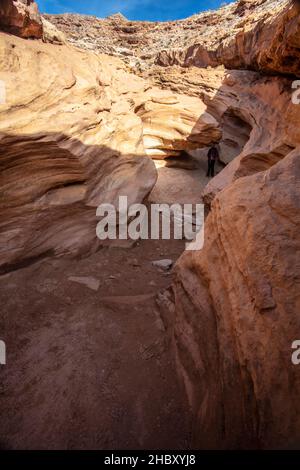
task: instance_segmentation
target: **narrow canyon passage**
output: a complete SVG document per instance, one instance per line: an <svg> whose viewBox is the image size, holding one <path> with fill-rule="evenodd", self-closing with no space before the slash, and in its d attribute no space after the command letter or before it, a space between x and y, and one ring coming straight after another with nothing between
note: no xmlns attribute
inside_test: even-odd
<svg viewBox="0 0 300 470"><path fill-rule="evenodd" d="M179 450L300 449L300 163L300 2L295 0L235 0L210 11L204 0L195 6L195 14L176 16L172 4L169 21L141 21L139 4L136 19L114 12L105 18L88 15L91 4L61 0L49 9L39 0L1 0L0 11L0 450L102 449L111 451L140 449ZM205 203L205 228L194 243L186 246L186 240L154 240L156 233L181 237L175 227L143 224L141 203L145 203L150 221L159 211L151 204L164 204L160 222L186 222L184 231L201 224L203 211L194 204ZM126 202L130 210L125 217L132 239L148 232L153 240L123 240L118 229ZM74 3L73 13L58 11L63 3ZM103 242L100 234L112 228L107 241ZM149 13L155 14L154 0L150 1ZM189 204L180 215L178 204Z"/></svg>
<svg viewBox="0 0 300 470"><path fill-rule="evenodd" d="M172 273L153 266L152 261L169 258L175 262L184 250L185 242L181 240L144 240L129 248L105 248L90 257L81 259L47 258L26 267L0 277L0 296L2 309L1 330L7 342L7 365L1 372L1 427L0 448L81 449L92 448L119 449L142 448L189 448L191 427L191 421L184 391L177 378L174 361L167 332L156 303L157 295L172 283ZM198 198L207 179L203 176L203 168L191 171L174 168L160 168L158 182L150 198L158 202L176 202L176 198ZM176 185L170 183L176 175Z"/></svg>

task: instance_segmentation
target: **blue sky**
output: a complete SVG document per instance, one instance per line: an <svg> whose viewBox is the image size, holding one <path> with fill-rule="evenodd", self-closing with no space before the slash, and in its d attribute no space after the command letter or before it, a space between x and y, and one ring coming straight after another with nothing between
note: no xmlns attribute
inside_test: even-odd
<svg viewBox="0 0 300 470"><path fill-rule="evenodd" d="M46 13L65 13L67 12L94 15L100 17L105 17L116 12L120 12L131 20L146 20L161 21L181 19L204 10L215 9L225 2L222 0L145 0L37 0L41 12Z"/></svg>

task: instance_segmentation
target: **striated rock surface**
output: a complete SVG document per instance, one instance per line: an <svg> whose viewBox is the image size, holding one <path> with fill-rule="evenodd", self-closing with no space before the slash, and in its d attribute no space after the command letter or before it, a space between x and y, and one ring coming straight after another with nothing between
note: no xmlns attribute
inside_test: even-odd
<svg viewBox="0 0 300 470"><path fill-rule="evenodd" d="M143 99L143 103L136 108L136 114L141 118L143 125L143 139L144 145L147 155L157 159L176 156L181 154L183 150L205 147L213 142L219 141L222 135L219 124L213 116L206 112L206 105L198 98L181 95L177 95L167 94L163 91L156 91L156 93L151 95L149 100Z"/></svg>
<svg viewBox="0 0 300 470"><path fill-rule="evenodd" d="M1 0L0 9L0 29L24 38L35 38L40 39L43 35L43 28L42 21L36 1L31 0Z"/></svg>
<svg viewBox="0 0 300 470"><path fill-rule="evenodd" d="M161 22L148 22L130 21L121 16L114 16L104 19L93 17L67 14L61 15L46 15L60 30L64 31L69 41L79 47L122 57L125 62L142 73L155 63L161 66L178 65L185 67L195 66L202 67L224 65L230 69L240 68L258 70L270 73L294 74L299 76L300 62L299 46L300 38L299 2L291 0L240 0L224 6L217 10L204 12L180 21Z"/></svg>
<svg viewBox="0 0 300 470"><path fill-rule="evenodd" d="M134 112L133 94L143 92L146 86L143 80L128 76L121 64L108 58L73 50L64 46L55 46L34 42L28 42L1 34L0 41L1 70L0 77L6 84L7 103L0 107L1 164L1 265L5 268L48 253L57 254L74 254L96 250L99 245L95 230L96 224L96 207L102 202L116 203L119 195L128 195L130 203L141 201L153 187L157 177L154 165L144 154L142 142L142 123Z"/></svg>
<svg viewBox="0 0 300 470"><path fill-rule="evenodd" d="M1 220L0 224L1 242L1 264L5 269L44 254L74 254L96 250L99 245L95 230L96 222L96 207L103 202L117 204L119 195L128 196L128 203L140 202L152 189L156 181L157 173L154 165L147 155L166 156L186 148L200 147L219 139L221 135L218 122L206 112L206 107L200 99L181 96L158 88L145 80L127 72L123 63L116 59L85 52L66 46L54 46L37 42L30 42L0 33L1 80L5 82L7 101L0 108Z"/></svg>
<svg viewBox="0 0 300 470"><path fill-rule="evenodd" d="M242 178L216 196L205 225L205 244L201 251L187 252L181 257L176 266L176 280L173 286L174 303L167 302L173 313L171 330L177 358L178 369L183 379L195 419L193 442L196 448L300 448L300 417L299 400L300 380L299 369L291 363L291 343L299 337L300 325L300 242L299 238L300 218L300 151L299 147L269 170Z"/></svg>

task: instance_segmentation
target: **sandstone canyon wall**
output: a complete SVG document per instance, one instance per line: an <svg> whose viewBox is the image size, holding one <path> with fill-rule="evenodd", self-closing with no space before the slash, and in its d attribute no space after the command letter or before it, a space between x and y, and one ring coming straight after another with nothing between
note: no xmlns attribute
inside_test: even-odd
<svg viewBox="0 0 300 470"><path fill-rule="evenodd" d="M221 157L227 166L204 190L203 199L211 207L205 225L205 244L201 251L183 253L176 266L176 279L167 303L166 316L178 366L194 416L193 444L201 448L292 448L300 446L299 371L291 363L291 342L299 337L300 277L299 212L300 105L292 103L292 83L299 74L300 27L298 2L265 0L240 1L216 11L205 13L177 22L160 23L132 22L118 16L103 20L75 15L46 16L65 33L69 45L53 45L30 41L0 33L1 78L7 85L7 103L0 105L1 201L1 263L3 272L45 254L75 254L97 250L95 209L100 202L116 202L119 195L128 195L131 203L143 200L154 186L157 175L153 162L147 157L165 158L208 146L213 142L220 142ZM9 2L14 9L17 2Z"/></svg>
<svg viewBox="0 0 300 470"><path fill-rule="evenodd" d="M299 147L267 171L241 178L217 195L213 202L211 211L206 221L204 248L199 252L187 252L177 263L172 305L173 341L177 355L178 367L185 384L190 403L195 415L194 444L201 448L299 448L300 439L299 428L300 411L298 398L300 382L299 370L291 362L291 343L299 336L300 322L299 312L300 252L299 230L300 218Z"/></svg>
<svg viewBox="0 0 300 470"><path fill-rule="evenodd" d="M172 317L168 320L178 365L195 418L194 445L201 448L300 448L298 392L300 376L298 369L291 361L291 344L299 335L300 250L299 227L300 222L299 161L299 105L292 102L292 79L280 77L283 62L274 55L272 65L276 77L254 72L234 71L224 74L221 86L215 88L213 81L207 78L211 70L199 72L193 69L183 72L170 67L165 75L159 70L155 71L156 80L163 78L164 85L176 90L190 89L192 94L199 93L213 115L222 122L221 129L231 136L244 128L243 121L251 125L249 137L241 152L204 190L204 200L212 206L206 221L204 247L200 251L186 252L177 263L175 282L167 302L163 302ZM294 35L295 55L285 72L299 74L299 67L295 68L299 44L299 28L288 28L290 16L286 15L282 29ZM278 43L277 49L283 57L288 49L281 49ZM280 14L273 26L276 34L278 18L284 18ZM290 12L299 6L290 3ZM295 16L293 24L298 25L299 16ZM220 77L225 73L220 69Z"/></svg>
<svg viewBox="0 0 300 470"><path fill-rule="evenodd" d="M211 69L201 69L194 67L183 69L177 66L163 68L159 67L154 67L147 73L158 85L178 93L186 93L201 98L207 107L207 111L218 121L223 135L220 140L220 158L227 164L226 168L208 183L203 193L204 200L208 205L212 201L217 192L239 177L267 169L281 159L300 144L300 121L299 106L292 103L293 87L293 77L266 76L254 71L234 70L227 70L222 67Z"/></svg>

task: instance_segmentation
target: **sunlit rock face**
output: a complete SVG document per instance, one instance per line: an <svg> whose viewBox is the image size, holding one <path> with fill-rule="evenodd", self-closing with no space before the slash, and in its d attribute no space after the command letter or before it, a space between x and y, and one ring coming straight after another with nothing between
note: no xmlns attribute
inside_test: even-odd
<svg viewBox="0 0 300 470"><path fill-rule="evenodd" d="M169 312L168 321L178 366L194 416L194 429L193 442L196 448L298 448L300 444L297 397L300 390L299 373L291 361L292 343L299 333L299 283L300 273L299 246L300 108L292 99L294 77L270 76L247 70L206 69L173 67L153 67L149 73L154 81L167 88L201 98L221 126L220 156L227 165L205 188L202 199L211 207L205 225L204 246L202 250L184 253L176 264L176 279L172 287L172 297L162 303Z"/></svg>
<svg viewBox="0 0 300 470"><path fill-rule="evenodd" d="M43 33L42 20L39 12L37 3L32 0L1 0L0 9L0 29L24 38L42 38Z"/></svg>
<svg viewBox="0 0 300 470"><path fill-rule="evenodd" d="M54 25L49 21L42 17L43 33L43 41L48 43L57 44L66 44L66 39L64 34L55 27L57 26Z"/></svg>
<svg viewBox="0 0 300 470"><path fill-rule="evenodd" d="M206 221L204 248L200 251L188 252L181 257L176 266L176 280L173 286L174 298L172 324L173 340L177 357L178 369L184 381L189 401L195 415L194 444L201 448L298 448L300 444L299 399L300 385L298 369L291 362L291 343L299 336L300 322L299 314L300 304L300 242L299 238L300 216L300 152L299 148L289 154L269 170L241 178L214 198L211 211Z"/></svg>
<svg viewBox="0 0 300 470"><path fill-rule="evenodd" d="M158 90L156 94L152 93L149 98L137 108L137 115L141 118L143 125L143 140L146 154L154 158L162 158L179 155L182 151L190 149L205 147L213 142L218 142L221 138L222 134L218 123L215 118L208 113L205 105L199 98L168 94L166 92Z"/></svg>
<svg viewBox="0 0 300 470"><path fill-rule="evenodd" d="M178 66L153 68L148 73L154 81L167 88L201 98L207 106L207 111L217 119L221 128L220 155L227 166L204 188L203 199L211 208L205 224L204 246L202 250L186 252L176 264L176 279L172 287L172 295L164 305L171 314L169 325L178 365L195 418L193 442L196 448L298 448L300 444L297 397L300 391L298 371L291 361L292 343L299 333L299 293L300 263L299 257L300 203L299 183L300 173L300 106L293 101L293 77L282 77L281 59L275 53L273 62L268 62L277 74L272 76L247 70L227 70L223 67L202 69L195 67L183 69ZM296 25L299 17L294 16L296 6L289 6L288 14L278 13L277 20L287 35L293 16ZM285 41L285 47L277 46L282 58L291 51ZM273 34L268 27L265 32L276 38L278 23L274 24ZM299 66L292 65L288 72L299 74ZM229 65L226 54L220 58L222 64ZM248 68L261 68L252 62ZM294 58L297 65L297 51L293 50ZM237 68L246 67L245 63L238 63ZM255 41L261 41L258 33Z"/></svg>
<svg viewBox="0 0 300 470"><path fill-rule="evenodd" d="M228 158L226 167L223 172L210 181L204 190L203 195L205 202L210 203L218 192L233 182L235 179L268 169L279 161L300 144L300 107L292 102L293 88L293 78L267 77L251 72L233 71L226 75L219 90L220 99L215 95L216 107L223 101L223 107L227 101L226 111L221 113L221 127L223 131L223 152ZM232 147L236 154L229 158L228 146Z"/></svg>

